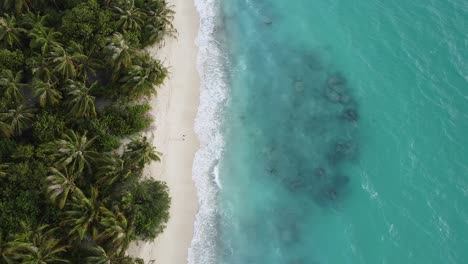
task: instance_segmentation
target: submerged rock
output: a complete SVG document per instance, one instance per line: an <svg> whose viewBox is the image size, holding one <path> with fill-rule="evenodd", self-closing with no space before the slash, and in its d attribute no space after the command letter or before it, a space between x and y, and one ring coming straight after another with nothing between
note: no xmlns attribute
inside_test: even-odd
<svg viewBox="0 0 468 264"><path fill-rule="evenodd" d="M347 104L351 102L352 101L350 96L346 93L346 80L342 75L338 74L333 74L335 75L330 76L327 81L325 91L325 95L328 100L334 103Z"/></svg>
<svg viewBox="0 0 468 264"><path fill-rule="evenodd" d="M341 175L337 175L339 176L335 176L332 182L334 186L340 189L344 188L345 187L349 184L350 180L351 179L347 176Z"/></svg>
<svg viewBox="0 0 468 264"><path fill-rule="evenodd" d="M339 175L341 176L335 176L332 181L324 186L320 190L315 196L315 200L319 205L324 206L328 205L336 201L340 198L342 197L343 193L345 193L346 188L350 181L349 177Z"/></svg>
<svg viewBox="0 0 468 264"><path fill-rule="evenodd" d="M346 80L341 74L337 73L329 77L327 81L327 85L330 87L345 86L346 84Z"/></svg>
<svg viewBox="0 0 468 264"><path fill-rule="evenodd" d="M286 178L284 181L285 184L288 189L293 192L298 192L304 190L306 187L306 181L303 179L305 178L294 177L296 178Z"/></svg>
<svg viewBox="0 0 468 264"><path fill-rule="evenodd" d="M270 26L273 24L273 21L268 18L264 18L263 21L264 24Z"/></svg>
<svg viewBox="0 0 468 264"><path fill-rule="evenodd" d="M357 110L353 108L347 108L349 109L345 109L342 114L342 118L347 121L352 122L357 122L359 118L359 116Z"/></svg>
<svg viewBox="0 0 468 264"><path fill-rule="evenodd" d="M342 141L335 143L332 149L328 155L328 160L334 164L335 163L341 161L345 159L348 159L354 156L356 152L357 147L355 142L349 140L347 141Z"/></svg>
<svg viewBox="0 0 468 264"><path fill-rule="evenodd" d="M279 172L278 171L275 166L269 166L271 167L267 167L266 170L270 175L275 175Z"/></svg>
<svg viewBox="0 0 468 264"><path fill-rule="evenodd" d="M352 102L352 100L350 96L346 94L342 94L339 99L339 103L344 104L342 105L348 104Z"/></svg>
<svg viewBox="0 0 468 264"><path fill-rule="evenodd" d="M317 179L321 179L320 180L325 178L327 174L326 173L325 169L321 167L319 167L314 169L314 175Z"/></svg>
<svg viewBox="0 0 468 264"><path fill-rule="evenodd" d="M304 91L304 85L302 80L296 80L294 84L295 91L298 93L303 93Z"/></svg>
<svg viewBox="0 0 468 264"><path fill-rule="evenodd" d="M340 101L341 96L340 92L339 92L332 88L328 87L325 90L325 95L328 100L334 103L339 103Z"/></svg>

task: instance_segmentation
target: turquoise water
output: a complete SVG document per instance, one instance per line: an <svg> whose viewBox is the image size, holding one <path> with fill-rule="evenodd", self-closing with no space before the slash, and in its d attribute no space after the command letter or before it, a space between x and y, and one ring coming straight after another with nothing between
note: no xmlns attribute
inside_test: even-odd
<svg viewBox="0 0 468 264"><path fill-rule="evenodd" d="M223 121L220 126L224 141L223 156L216 167L215 180L219 189L216 194L217 209L212 211L216 220L216 263L235 264L268 264L425 263L467 263L468 249L468 2L464 0L439 1L315 0L232 0L222 2L216 33L225 56L224 78L229 89L223 107Z"/></svg>

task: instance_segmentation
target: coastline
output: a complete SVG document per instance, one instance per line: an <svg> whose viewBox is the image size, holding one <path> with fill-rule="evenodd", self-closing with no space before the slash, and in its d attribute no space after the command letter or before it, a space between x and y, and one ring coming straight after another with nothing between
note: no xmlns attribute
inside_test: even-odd
<svg viewBox="0 0 468 264"><path fill-rule="evenodd" d="M199 149L198 138L194 131L194 124L199 104L199 92L200 82L196 66L197 54L198 49L195 44L195 40L198 33L199 18L193 1L168 0L169 5L173 6L175 13L174 25L178 32L177 39L167 39L163 48L153 47L149 49L153 56L156 56L168 65L170 74L168 79L164 85L158 89L158 95L150 102L155 123L147 133L149 137L153 137L153 143L163 155L160 163L153 163L146 167L143 175L167 182L172 200L169 221L165 230L152 242L139 241L129 246L128 254L144 259L146 263L160 263L183 264L187 263L188 253L192 239L195 217L198 208L196 191L192 176L192 169L195 152Z"/></svg>

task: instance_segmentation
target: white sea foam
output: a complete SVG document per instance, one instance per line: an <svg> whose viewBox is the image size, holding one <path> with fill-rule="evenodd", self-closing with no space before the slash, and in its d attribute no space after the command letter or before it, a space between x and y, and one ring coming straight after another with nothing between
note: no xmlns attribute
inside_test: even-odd
<svg viewBox="0 0 468 264"><path fill-rule="evenodd" d="M217 164L214 168L214 172L213 170L214 175L214 179L219 189L222 189L221 180L220 182L219 173L219 167Z"/></svg>
<svg viewBox="0 0 468 264"><path fill-rule="evenodd" d="M219 9L218 0L195 0L195 4L200 16L200 28L196 41L198 48L197 66L201 81L200 94L200 104L195 122L195 131L198 135L200 142L200 148L195 155L193 167L193 179L197 189L199 209L194 226L194 234L188 256L188 264L216 264L217 217L218 213L216 202L219 189L216 181L214 170L222 155L224 146L223 136L220 131L221 121L221 112L227 96L227 88L224 71L225 59L219 43L216 39L217 22Z"/></svg>

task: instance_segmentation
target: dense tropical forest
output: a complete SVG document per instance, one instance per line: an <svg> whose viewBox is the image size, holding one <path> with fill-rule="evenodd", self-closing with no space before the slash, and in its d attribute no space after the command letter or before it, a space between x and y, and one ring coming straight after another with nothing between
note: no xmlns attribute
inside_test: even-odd
<svg viewBox="0 0 468 264"><path fill-rule="evenodd" d="M130 241L153 239L162 232L169 217L170 200L166 184L142 176L144 165L159 160L161 156L142 133L152 122L147 101L166 78L168 72L161 62L151 57L144 48L153 45L162 45L165 37L174 37L175 31L172 25L173 12L164 0L0 0L0 263L107 263L144 263L125 254ZM127 144L120 143L125 137Z"/></svg>

